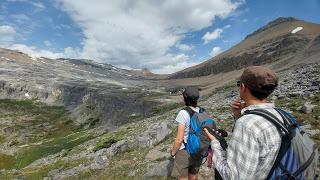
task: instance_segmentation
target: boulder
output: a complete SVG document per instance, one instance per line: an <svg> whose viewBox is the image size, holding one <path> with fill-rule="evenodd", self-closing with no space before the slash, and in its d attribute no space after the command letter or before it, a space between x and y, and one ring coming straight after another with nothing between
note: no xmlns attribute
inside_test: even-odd
<svg viewBox="0 0 320 180"><path fill-rule="evenodd" d="M143 176L148 177L166 177L170 176L172 169L173 165L173 161L169 160L166 160L161 162L152 164L147 171L147 173Z"/></svg>
<svg viewBox="0 0 320 180"><path fill-rule="evenodd" d="M172 132L168 125L169 122L160 122L162 123L155 124L150 127L142 134L137 138L138 144L139 146L143 147L147 147L152 146L160 142L166 138Z"/></svg>
<svg viewBox="0 0 320 180"><path fill-rule="evenodd" d="M300 111L306 114L308 114L312 112L314 108L315 105L312 105L311 102L305 102Z"/></svg>
<svg viewBox="0 0 320 180"><path fill-rule="evenodd" d="M156 161L165 159L169 159L170 157L170 153L166 151L166 152L161 151L157 148L150 150L146 156L145 159L149 161Z"/></svg>
<svg viewBox="0 0 320 180"><path fill-rule="evenodd" d="M120 152L123 152L129 149L129 145L127 140L122 140L120 141L119 141L111 145L111 147L107 148L106 151L107 156L112 156Z"/></svg>

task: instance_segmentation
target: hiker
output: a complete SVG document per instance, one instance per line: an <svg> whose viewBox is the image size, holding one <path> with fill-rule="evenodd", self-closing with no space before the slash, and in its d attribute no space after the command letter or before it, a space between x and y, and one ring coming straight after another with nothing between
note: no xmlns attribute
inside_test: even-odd
<svg viewBox="0 0 320 180"><path fill-rule="evenodd" d="M288 179L290 178L303 179L302 175L298 173L293 175L288 171L286 165L291 166L296 165L293 161L296 156L292 154L292 158L284 154L289 153L288 149L293 151L297 150L290 146L291 140L295 138L291 133L294 129L296 134L303 132L297 129L297 126L290 126L291 130L288 130L287 126L282 126L289 123L289 114L275 108L274 104L267 102L267 98L274 90L278 84L278 79L275 73L270 69L260 66L251 66L244 70L237 84L240 92L240 98L233 101L231 106L235 122L234 124L232 137L227 149L223 150L220 145L220 142L206 128L205 131L211 142L211 146L213 153L213 160L215 167L221 175L223 179L234 180L247 180L270 179L276 179L276 177L282 177L279 179ZM311 151L315 149L315 144L309 143L311 147ZM288 161L282 161L284 157L291 160L288 165ZM315 171L311 169L307 174L311 175ZM300 151L304 151L304 148L300 148ZM301 143L299 138L296 142ZM315 156L313 152L310 156Z"/></svg>
<svg viewBox="0 0 320 180"><path fill-rule="evenodd" d="M190 121L190 116L186 109L179 110L179 112L175 120L178 122L178 126L177 135L171 151L171 156L174 157L174 163L171 175L181 180L186 179L198 179L198 174L200 166L202 162L201 159L192 159L188 153L185 146L185 142L187 142L188 135L189 131ZM193 111L199 112L200 108L196 106L199 98L199 92L197 88L193 87L187 87L182 94L184 99L185 105Z"/></svg>

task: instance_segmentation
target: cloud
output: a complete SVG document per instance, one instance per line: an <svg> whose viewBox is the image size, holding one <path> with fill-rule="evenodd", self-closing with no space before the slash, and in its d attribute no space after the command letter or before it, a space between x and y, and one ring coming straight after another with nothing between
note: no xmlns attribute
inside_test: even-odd
<svg viewBox="0 0 320 180"><path fill-rule="evenodd" d="M28 46L24 44L14 44L7 48L19 51L27 54L31 56L32 57L46 57L54 59L61 57L65 56L64 55L63 53L56 53L46 50L40 49L34 46Z"/></svg>
<svg viewBox="0 0 320 180"><path fill-rule="evenodd" d="M222 52L220 47L213 47L212 51L210 53L209 52L210 56L214 57Z"/></svg>
<svg viewBox="0 0 320 180"><path fill-rule="evenodd" d="M27 15L23 14L14 14L9 16L12 17L12 18L16 23L21 24L27 23L31 20L30 19Z"/></svg>
<svg viewBox="0 0 320 180"><path fill-rule="evenodd" d="M206 32L206 34L201 38L204 40L204 44L210 43L209 42L214 40L220 38L223 31L223 29L218 28L216 29L212 32Z"/></svg>
<svg viewBox="0 0 320 180"><path fill-rule="evenodd" d="M16 32L14 28L10 26L6 25L2 25L1 27L0 25L0 46L5 47L6 47L12 44L13 43L14 43Z"/></svg>
<svg viewBox="0 0 320 180"><path fill-rule="evenodd" d="M46 8L44 4L40 2L32 0L7 0L7 2L15 3L16 2L21 2L28 3L34 7L36 11L41 11L45 9Z"/></svg>
<svg viewBox="0 0 320 180"><path fill-rule="evenodd" d="M45 46L49 47L53 45L52 44L49 40L45 40L44 42Z"/></svg>
<svg viewBox="0 0 320 180"><path fill-rule="evenodd" d="M180 54L178 55L172 57L172 58L176 63L171 64L167 64L162 66L159 68L153 69L153 72L159 74L168 74L170 73L179 71L189 67L192 66L196 65L198 63L192 62L190 62L190 58L186 55L184 54Z"/></svg>
<svg viewBox="0 0 320 180"><path fill-rule="evenodd" d="M90 1L84 0L56 0L60 5L70 16L73 20L82 29L84 37L83 42L83 47L81 51L81 58L97 59L98 61L120 66L128 66L134 68L139 68L158 69L160 65L165 69L172 69L181 63L174 58L178 55L169 54L172 47L179 46L178 48L187 50L191 47L176 45L184 38L183 34L188 32L195 31L211 26L216 17L225 18L238 7L239 3L229 0L173 0L151 1L146 0L134 1L127 1L111 0L107 1L95 0Z"/></svg>
<svg viewBox="0 0 320 180"><path fill-rule="evenodd" d="M193 49L195 47L191 46L190 46L186 44L176 44L176 47L181 50L184 51L189 51Z"/></svg>
<svg viewBox="0 0 320 180"><path fill-rule="evenodd" d="M28 46L24 44L14 44L6 48L10 49L15 50L25 53L32 57L45 57L53 59L62 58L60 57L69 58L77 58L79 55L79 51L78 49L74 49L71 47L69 47L65 48L63 52L60 52L58 53L43 49L33 46Z"/></svg>
<svg viewBox="0 0 320 180"><path fill-rule="evenodd" d="M222 29L227 29L231 27L231 25L229 24L223 27L225 28Z"/></svg>
<svg viewBox="0 0 320 180"><path fill-rule="evenodd" d="M206 44L210 42L211 41L213 41L221 37L224 30L227 29L231 27L231 25L227 25L222 28L218 28L216 29L212 32L206 32L204 36L201 38L204 40L204 44Z"/></svg>
<svg viewBox="0 0 320 180"><path fill-rule="evenodd" d="M44 10L46 8L42 3L38 2L34 2L30 1L32 2L28 2L35 7L38 11Z"/></svg>

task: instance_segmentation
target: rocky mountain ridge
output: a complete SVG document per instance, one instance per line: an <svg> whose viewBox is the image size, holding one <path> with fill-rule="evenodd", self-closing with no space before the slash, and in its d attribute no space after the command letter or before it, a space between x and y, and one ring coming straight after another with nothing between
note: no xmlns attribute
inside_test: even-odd
<svg viewBox="0 0 320 180"><path fill-rule="evenodd" d="M288 66L294 64L305 63L319 61L319 43L317 40L320 35L320 25L306 22L304 21L295 19L290 17L291 18L279 18L254 32L246 37L243 41L226 51L207 61L195 66L170 75L170 78L176 79L205 76L212 74L224 73L240 69L250 65L260 65L274 63L286 63ZM291 32L298 27L303 27L300 31L293 33ZM316 50L312 50L312 45L318 49Z"/></svg>
<svg viewBox="0 0 320 180"><path fill-rule="evenodd" d="M98 63L88 60L60 59L34 58L19 52L4 49L0 49L0 99L35 99L50 105L62 105L67 107L80 124L97 124L104 125L110 129L112 129L127 122L131 115L144 116L150 113L155 102L149 96L157 95L158 93L154 87L155 85L141 74L136 72L117 68L111 65Z"/></svg>

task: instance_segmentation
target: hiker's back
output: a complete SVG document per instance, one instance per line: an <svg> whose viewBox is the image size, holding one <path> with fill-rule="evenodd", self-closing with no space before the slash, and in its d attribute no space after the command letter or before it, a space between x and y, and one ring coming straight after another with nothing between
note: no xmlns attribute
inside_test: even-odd
<svg viewBox="0 0 320 180"><path fill-rule="evenodd" d="M259 159L252 160L252 163L259 163L256 165L257 169L253 171L255 179L265 179L268 175L273 163L275 162L276 156L280 148L281 142L281 138L276 127L273 124L262 117L254 114L247 114L236 120L236 124L235 124L237 131L234 131L233 136L232 134L234 140L229 143L235 143L230 147L239 147L239 142L242 142L244 148L237 152L233 153L228 153L231 159L236 157L234 156L240 156L247 153L245 148L252 149L256 149L256 151L259 155ZM263 105L252 108L248 108L251 110L256 109L264 109L274 114L281 119L281 116L275 111L271 105ZM247 138L242 135L252 136L256 142L246 141ZM244 177L248 176L242 173L239 169L239 178ZM240 168L243 162L239 162L239 166ZM248 133L243 133L243 131L250 132Z"/></svg>

